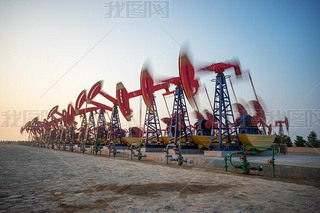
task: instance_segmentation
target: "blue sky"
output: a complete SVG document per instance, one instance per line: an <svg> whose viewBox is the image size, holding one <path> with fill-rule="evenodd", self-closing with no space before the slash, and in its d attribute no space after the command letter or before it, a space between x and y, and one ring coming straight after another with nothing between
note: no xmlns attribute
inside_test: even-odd
<svg viewBox="0 0 320 213"><path fill-rule="evenodd" d="M154 75L160 78L178 76L178 57L181 45L187 45L196 66L238 58L244 70L250 70L258 94L266 104L268 110L273 112L279 110L283 113L297 112L292 118L293 128L289 131L293 138L298 134L305 136L313 129L320 135L319 111L320 75L319 69L320 25L320 1L259 0L241 1L185 1L179 0L169 1L169 17L165 19L156 14L151 18L105 18L108 8L103 4L111 1L79 1L75 2L55 1L25 1L0 1L0 8L0 80L1 116L0 139L21 139L25 137L18 134L19 127L13 124L13 117L6 117L6 112L25 112L29 110L46 111L58 104L62 110L71 102L75 102L77 95L84 89L89 89L97 81L103 79L105 91L115 96L115 84L121 80L129 91L138 89L140 70L147 60L151 65ZM237 95L247 101L254 98L252 89L245 82L235 85ZM135 122L127 123L122 119L123 127L138 125L139 97L131 101L135 114ZM199 76L201 83L207 86L209 93L213 94L213 86L209 77ZM161 116L167 116L159 92L157 102ZM314 120L313 124L301 125L303 120ZM208 103L203 103L202 109L208 108ZM120 1L126 5L129 1ZM24 121L22 116L18 123ZM6 119L10 119L8 127ZM63 75L62 79L55 83Z"/></svg>

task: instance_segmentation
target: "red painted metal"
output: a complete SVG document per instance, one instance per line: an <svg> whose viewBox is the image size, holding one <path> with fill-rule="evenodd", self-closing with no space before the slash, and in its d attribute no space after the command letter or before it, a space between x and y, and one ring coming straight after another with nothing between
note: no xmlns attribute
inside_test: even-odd
<svg viewBox="0 0 320 213"><path fill-rule="evenodd" d="M77 115L77 110L79 110L86 101L87 97L86 92L86 90L83 90L78 96L76 100L75 109Z"/></svg>
<svg viewBox="0 0 320 213"><path fill-rule="evenodd" d="M268 125L266 121L266 118L264 110L259 101L256 101L255 100L248 102L251 103L253 106L255 111L255 115L252 118L252 125L257 126L260 124L263 125L261 126L268 129L268 134L271 134L272 132L272 125L270 124Z"/></svg>
<svg viewBox="0 0 320 213"><path fill-rule="evenodd" d="M113 108L108 106L95 101L89 100L88 98L87 103L87 104L91 104L94 105L100 109L111 111L113 110Z"/></svg>
<svg viewBox="0 0 320 213"><path fill-rule="evenodd" d="M233 103L233 106L237 111L239 113L239 117L243 115L247 115L248 113L244 106L243 105L239 103L235 103L234 105Z"/></svg>
<svg viewBox="0 0 320 213"><path fill-rule="evenodd" d="M160 90L164 89L166 91L165 94L171 92L170 90L169 92L169 83L165 82L155 85L153 80L147 68L145 67L144 67L141 72L140 79L140 87L142 95L143 98L146 105L146 107L151 107L154 102L154 92Z"/></svg>
<svg viewBox="0 0 320 213"><path fill-rule="evenodd" d="M57 119L56 118L52 118L52 119L53 120L49 121L45 119L43 122L43 126L46 131L49 132L51 128L53 128L57 130L59 129L59 124L62 120L61 118Z"/></svg>
<svg viewBox="0 0 320 213"><path fill-rule="evenodd" d="M135 97L142 95L141 90L138 90L128 93L122 82L118 82L116 86L116 95L120 111L127 121L130 121L132 116L132 111L130 107L129 99Z"/></svg>
<svg viewBox="0 0 320 213"><path fill-rule="evenodd" d="M154 102L154 92L160 90L164 89L166 92L163 94L171 94L171 91L169 91L169 86L172 82L176 82L180 80L177 78L172 78L164 81L159 84L155 85L153 80L150 74L149 73L148 68L144 67L143 66L140 76L140 89L129 93L122 83L122 82L118 83L116 89L116 95L118 102L119 107L121 112L127 121L130 121L132 116L132 112L133 112L130 107L130 104L129 99L142 95L144 101L146 105L146 107L151 107Z"/></svg>
<svg viewBox="0 0 320 213"><path fill-rule="evenodd" d="M287 131L289 131L289 122L287 117L285 117L285 123Z"/></svg>
<svg viewBox="0 0 320 213"><path fill-rule="evenodd" d="M62 113L58 112L58 110L59 106L57 105L55 106L50 110L48 114L47 119L49 119L55 114L59 114L57 115L62 116Z"/></svg>
<svg viewBox="0 0 320 213"><path fill-rule="evenodd" d="M165 124L170 125L171 121L172 123L172 118L170 117L165 117L161 119Z"/></svg>
<svg viewBox="0 0 320 213"><path fill-rule="evenodd" d="M132 116L132 111L130 107L129 99L142 95L147 108L148 107L151 107L154 101L154 92L161 90L166 90L163 94L164 96L168 95L173 94L174 91L169 91L169 86L174 85L178 86L182 84L184 91L189 103L194 103L194 96L198 90L199 84L197 79L195 79L195 74L193 66L185 55L179 57L179 71L180 77L175 77L163 80L159 84L155 84L153 79L150 74L147 67L145 66L142 68L140 76L140 89L129 93L124 86L122 82L119 82L116 87L116 95L118 102L119 108L126 120L130 121Z"/></svg>
<svg viewBox="0 0 320 213"><path fill-rule="evenodd" d="M203 115L198 111L195 111L197 119L198 120L204 120L205 119Z"/></svg>
<svg viewBox="0 0 320 213"><path fill-rule="evenodd" d="M136 127L130 127L129 130L129 137L138 138L142 138L143 136L143 129Z"/></svg>
<svg viewBox="0 0 320 213"><path fill-rule="evenodd" d="M35 135L42 134L42 133L44 130L43 126L43 122L39 121L38 117L35 117L35 118L28 122L26 124L24 127L27 132L30 132Z"/></svg>
<svg viewBox="0 0 320 213"><path fill-rule="evenodd" d="M130 121L132 116L132 112L133 112L130 107L129 99L142 95L145 103L147 107L151 106L152 102L154 99L153 91L154 93L154 87L154 82L152 78L148 72L148 70L143 68L140 75L140 86L141 88L132 92L128 93L127 89L125 87L122 82L119 82L116 87L116 95L118 102L120 110L123 115L127 121Z"/></svg>
<svg viewBox="0 0 320 213"><path fill-rule="evenodd" d="M96 112L101 108L97 107L86 107L82 109L81 108L86 101L87 101L87 97L86 90L83 90L78 96L76 100L75 109L75 116L80 115L86 114L86 113L94 111Z"/></svg>
<svg viewBox="0 0 320 213"><path fill-rule="evenodd" d="M101 108L99 107L89 107L87 108L81 109L77 111L76 115L83 115L90 112L96 112L97 114L97 111Z"/></svg>
<svg viewBox="0 0 320 213"><path fill-rule="evenodd" d="M196 105L196 102L194 98L198 91L199 85L198 79L195 78L195 71L193 66L186 54L183 54L179 56L179 73L181 82L183 86L184 92L186 96L187 99L191 105Z"/></svg>
<svg viewBox="0 0 320 213"><path fill-rule="evenodd" d="M47 118L48 119L56 120L55 115L59 115L60 116L59 120L64 122L64 126L68 127L69 126L73 123L74 123L75 117L76 114L74 109L72 105L73 104L69 104L67 110L68 111L64 110L61 112L58 111L59 107L58 105L54 106L49 112Z"/></svg>
<svg viewBox="0 0 320 213"><path fill-rule="evenodd" d="M205 127L208 129L212 128L212 123L215 129L216 128L218 127L218 124L217 124L215 119L214 122L212 122L213 114L211 113L207 110L205 110L206 115L207 119L206 124L205 122Z"/></svg>
<svg viewBox="0 0 320 213"><path fill-rule="evenodd" d="M283 123L286 127L287 132L289 132L289 122L287 117L285 116L284 120L281 120L275 121L275 127L279 127L283 125Z"/></svg>
<svg viewBox="0 0 320 213"><path fill-rule="evenodd" d="M251 104L252 104L253 107L257 116L259 117L259 120L266 121L266 118L264 110L261 105L259 101L253 100L248 102Z"/></svg>
<svg viewBox="0 0 320 213"><path fill-rule="evenodd" d="M261 124L263 128L267 128L268 130L268 134L271 134L272 132L272 126L271 124L267 125L266 120L265 112L264 109L261 104L261 97L259 101L259 99L254 86L250 72L249 71L247 72L241 72L235 75L238 76L244 77L245 74L249 77L250 83L252 87L254 94L256 100L250 101L249 104L251 104L253 107L255 111L255 114L252 119L252 125L257 126L260 124ZM239 112L240 116L236 119L238 121L241 115L248 114L245 109L241 104L237 103L235 104L234 105L235 109ZM232 82L230 79L230 83L232 87L232 90L236 100L237 100L232 84Z"/></svg>
<svg viewBox="0 0 320 213"><path fill-rule="evenodd" d="M226 70L230 68L233 68L235 72L236 76L240 76L242 72L241 71L239 64L224 63L220 62L222 63L215 63L206 67L201 68L199 71L213 71L217 74L219 75L223 73Z"/></svg>
<svg viewBox="0 0 320 213"><path fill-rule="evenodd" d="M118 103L117 99L114 98L110 95L102 90L103 82L102 80L94 84L90 90L89 91L87 97L87 104L91 104L96 106L104 110L112 111L113 109L113 108L104 104L100 103L92 100L99 94L106 98L106 99L110 101L115 105L119 104Z"/></svg>
<svg viewBox="0 0 320 213"><path fill-rule="evenodd" d="M75 118L75 110L72 104L71 103L68 105L67 112L67 123L69 127L71 125L74 124L76 125Z"/></svg>
<svg viewBox="0 0 320 213"><path fill-rule="evenodd" d="M256 100L259 101L255 88L252 80L250 72L248 72L248 75L253 89Z"/></svg>
<svg viewBox="0 0 320 213"><path fill-rule="evenodd" d="M93 100L93 98L97 96L99 94L100 94L108 100L112 102L114 104L118 104L117 101L118 100L114 98L110 95L102 90L103 82L103 80L101 80L99 81L93 85L88 94L87 97L88 100Z"/></svg>

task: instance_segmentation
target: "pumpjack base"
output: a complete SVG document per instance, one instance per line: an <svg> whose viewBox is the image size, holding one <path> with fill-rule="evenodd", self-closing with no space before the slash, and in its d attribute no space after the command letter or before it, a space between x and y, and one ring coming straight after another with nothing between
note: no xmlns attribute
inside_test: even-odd
<svg viewBox="0 0 320 213"><path fill-rule="evenodd" d="M162 152L162 150L167 146L165 145L148 145L145 147L141 148L141 151L144 152Z"/></svg>
<svg viewBox="0 0 320 213"><path fill-rule="evenodd" d="M207 157L226 157L230 154L234 152L235 151L220 151L216 150L212 151L205 150L204 152L204 156Z"/></svg>
<svg viewBox="0 0 320 213"><path fill-rule="evenodd" d="M197 148L191 148L187 146L187 148L184 148L184 146L181 146L182 150L181 148L181 154L203 154L204 152L205 151Z"/></svg>
<svg viewBox="0 0 320 213"><path fill-rule="evenodd" d="M233 145L228 145L230 146L226 145L219 145L215 146L210 146L210 149L208 150L215 151L235 151L239 150L239 146Z"/></svg>
<svg viewBox="0 0 320 213"><path fill-rule="evenodd" d="M204 150L198 148L198 145L191 143L187 145L182 144L181 147L181 154L203 154L204 152Z"/></svg>
<svg viewBox="0 0 320 213"><path fill-rule="evenodd" d="M85 146L85 148L91 148L92 143L86 143Z"/></svg>
<svg viewBox="0 0 320 213"><path fill-rule="evenodd" d="M123 150L127 148L128 147L124 144L116 144L116 149L118 150L122 150L123 148ZM108 145L107 146L108 148Z"/></svg>
<svg viewBox="0 0 320 213"><path fill-rule="evenodd" d="M126 149L127 147L127 145L123 144L115 144L116 149L123 150L121 149ZM106 144L108 145L105 144L100 146L103 148L108 149L109 149L109 146L111 145Z"/></svg>

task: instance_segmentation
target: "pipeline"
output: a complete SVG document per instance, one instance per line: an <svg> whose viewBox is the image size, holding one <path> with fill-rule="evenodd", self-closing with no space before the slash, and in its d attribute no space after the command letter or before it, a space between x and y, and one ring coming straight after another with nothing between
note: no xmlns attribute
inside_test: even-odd
<svg viewBox="0 0 320 213"><path fill-rule="evenodd" d="M117 150L116 145L112 140L109 144L108 148L109 150L109 156L113 155L113 157L115 157L117 153L121 153Z"/></svg>
<svg viewBox="0 0 320 213"><path fill-rule="evenodd" d="M273 176L275 179L275 156L274 147L255 147L254 149L255 151L255 148L265 149L270 150L272 150L272 154L271 159L270 159L266 162L270 165L272 165L273 171Z"/></svg>
<svg viewBox="0 0 320 213"><path fill-rule="evenodd" d="M257 155L257 153L256 149L263 149L272 150L272 154L271 159L266 162L270 165L272 165L273 173L273 177L275 177L275 165L274 148L272 147L254 147L252 151L246 151L246 145L244 145L242 151L237 151L232 153L228 156L224 158L225 166L225 171L228 171L228 161L229 161L231 166L236 169L242 169L242 171L241 173L245 174L249 174L250 172L250 170L254 170L261 171L263 170L262 166L254 167L250 167L250 163L248 162L247 157L249 154L252 155ZM240 160L241 158L241 164L239 165L234 165L232 161L232 157L236 154L237 154L241 155Z"/></svg>
<svg viewBox="0 0 320 213"><path fill-rule="evenodd" d="M99 141L99 138L97 138L94 146L93 147L93 153L95 153L97 155L99 151L100 156L101 154L102 147Z"/></svg>
<svg viewBox="0 0 320 213"><path fill-rule="evenodd" d="M166 156L166 163L169 164L169 161L177 161L179 166L181 166L184 162L192 164L194 163L193 160L188 161L188 160L183 158L182 152L181 145L179 144L177 149L176 145L172 144L168 144L165 149L164 152L166 153L165 158ZM175 153L177 156L175 159L172 154L169 154L169 150L172 149L176 152Z"/></svg>
<svg viewBox="0 0 320 213"><path fill-rule="evenodd" d="M84 153L88 150L86 150L85 142L82 142L80 145L80 152Z"/></svg>
<svg viewBox="0 0 320 213"><path fill-rule="evenodd" d="M142 153L141 148L141 144L137 146L136 144L131 144L130 148L129 148L131 152L130 158L132 161L133 157L137 157L139 161L140 160L142 159L142 158L147 156L147 155Z"/></svg>

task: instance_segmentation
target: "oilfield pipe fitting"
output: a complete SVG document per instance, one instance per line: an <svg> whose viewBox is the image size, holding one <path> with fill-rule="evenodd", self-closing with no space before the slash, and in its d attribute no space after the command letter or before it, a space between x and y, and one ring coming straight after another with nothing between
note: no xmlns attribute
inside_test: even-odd
<svg viewBox="0 0 320 213"><path fill-rule="evenodd" d="M186 162L184 163L194 164L193 160L188 160L183 158L182 152L181 145L179 144L177 149L176 145L170 144L168 144L165 149L164 152L166 153L165 158L166 156L166 163L169 164L169 161L177 161L179 166L182 166L183 163ZM169 150L172 149L177 157L173 157L173 155L169 153Z"/></svg>
<svg viewBox="0 0 320 213"><path fill-rule="evenodd" d="M274 177L275 179L275 156L274 147L255 147L254 150L257 149L263 149L272 150L271 159L270 159L266 162L270 165L272 165L273 178Z"/></svg>
<svg viewBox="0 0 320 213"><path fill-rule="evenodd" d="M271 147L256 147L251 151L247 151L246 149L246 145L244 145L242 151L239 151L231 153L230 155L224 158L224 166L226 171L228 171L228 161L229 161L231 166L236 169L240 169L242 170L241 173L244 174L249 174L250 172L250 170L262 171L263 170L262 166L256 166L250 167L250 163L248 161L247 156L252 155L257 155L257 153L256 149L259 148L267 149L271 148L272 150L272 158L273 160L271 160L273 164L273 177L275 177L274 167L274 155L273 148ZM240 159L241 161L240 165L234 165L232 161L232 156L234 155L236 154L240 155Z"/></svg>
<svg viewBox="0 0 320 213"><path fill-rule="evenodd" d="M93 152L97 155L98 153L99 151L101 156L101 152L102 148L98 138L97 138L94 146L93 147Z"/></svg>
<svg viewBox="0 0 320 213"><path fill-rule="evenodd" d="M116 144L115 143L111 141L109 144L108 148L109 150L109 156L113 155L114 158L118 152L119 153L121 152L117 151Z"/></svg>
<svg viewBox="0 0 320 213"><path fill-rule="evenodd" d="M137 146L134 144L132 144L129 149L131 153L130 156L131 161L134 158L132 157L137 157L139 161L140 160L142 159L142 158L147 156L147 155L142 153L141 148L141 144L138 146Z"/></svg>
<svg viewBox="0 0 320 213"><path fill-rule="evenodd" d="M69 148L72 153L74 150L73 144L72 141L69 145Z"/></svg>
<svg viewBox="0 0 320 213"><path fill-rule="evenodd" d="M86 150L85 143L82 143L80 146L80 152L84 153Z"/></svg>

